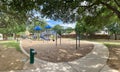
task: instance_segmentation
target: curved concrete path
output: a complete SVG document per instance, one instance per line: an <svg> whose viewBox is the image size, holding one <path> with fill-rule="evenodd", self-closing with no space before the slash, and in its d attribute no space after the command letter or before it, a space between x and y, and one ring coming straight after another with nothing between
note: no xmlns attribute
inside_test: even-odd
<svg viewBox="0 0 120 72"><path fill-rule="evenodd" d="M83 57L74 61L68 62L54 63L41 60L36 58L35 61L36 62L32 65L29 64L29 60L28 63L25 64L24 69L26 70L16 71L14 72L119 72L110 68L106 65L106 62L109 56L109 52L106 46L103 45L103 44L92 42L94 44L94 48L90 53ZM21 49L25 54L29 56L29 55L22 47L20 43Z"/></svg>

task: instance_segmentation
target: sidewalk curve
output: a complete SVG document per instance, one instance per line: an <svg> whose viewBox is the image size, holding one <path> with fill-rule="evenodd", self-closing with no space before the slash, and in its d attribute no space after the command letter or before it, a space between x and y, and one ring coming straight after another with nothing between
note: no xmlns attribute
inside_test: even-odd
<svg viewBox="0 0 120 72"><path fill-rule="evenodd" d="M24 69L26 69L22 72L118 72L110 68L106 65L106 62L109 56L109 52L107 48L107 47L102 44L94 42L90 42L94 44L94 49L89 53L85 56L81 58L74 61L68 62L54 63L41 60L37 58L35 58L35 62L32 66L31 68L29 62L25 64ZM20 45L21 49L25 54L29 56L29 54L23 49L21 45L21 41L20 40ZM34 69L31 69L32 68Z"/></svg>

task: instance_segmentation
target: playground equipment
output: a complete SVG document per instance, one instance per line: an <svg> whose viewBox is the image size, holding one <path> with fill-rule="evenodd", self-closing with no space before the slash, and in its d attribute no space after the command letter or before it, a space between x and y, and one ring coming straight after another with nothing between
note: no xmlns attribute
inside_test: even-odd
<svg viewBox="0 0 120 72"><path fill-rule="evenodd" d="M33 36L39 39L39 31L41 31L43 29L39 26L35 26L34 30L37 31L37 36Z"/></svg>
<svg viewBox="0 0 120 72"><path fill-rule="evenodd" d="M34 32L34 37L33 35L34 39L38 38L39 39L40 38L44 40L51 40L49 38L48 29L53 28L51 26L47 25L45 27L46 31L45 31L41 33L39 32L43 29L39 26L35 26L34 30L38 33L36 35ZM46 33L45 34L45 32L46 32Z"/></svg>
<svg viewBox="0 0 120 72"><path fill-rule="evenodd" d="M37 31L39 31L43 29L39 26L35 26L34 30Z"/></svg>
<svg viewBox="0 0 120 72"><path fill-rule="evenodd" d="M45 30L42 34L41 32L40 38L45 40L49 40L47 41L51 40L49 38L50 34L48 34L48 29L49 29L53 28L49 25L47 25L45 26L46 32Z"/></svg>
<svg viewBox="0 0 120 72"><path fill-rule="evenodd" d="M59 36L60 38L60 45L61 43L61 39L60 35L57 35L59 34L55 31L50 29L53 28L49 25L47 25L44 27L45 29L46 30L42 31L42 28L39 26L35 26L34 30L37 31L37 34L34 34L33 38L34 36L34 39L39 38L37 39L41 38L39 39L49 41L51 40L55 41L56 39L56 47L57 45L57 40ZM53 39L50 38L51 36L52 38ZM42 32L40 32L41 30Z"/></svg>
<svg viewBox="0 0 120 72"><path fill-rule="evenodd" d="M51 30L49 31L45 32L47 31L45 31L41 33L40 34L40 38L44 40L52 40L50 38L52 35L52 39L54 42L54 37L56 37L56 32ZM57 36L59 36L58 33Z"/></svg>
<svg viewBox="0 0 120 72"><path fill-rule="evenodd" d="M46 29L50 29L53 28L49 25L46 25L45 28Z"/></svg>

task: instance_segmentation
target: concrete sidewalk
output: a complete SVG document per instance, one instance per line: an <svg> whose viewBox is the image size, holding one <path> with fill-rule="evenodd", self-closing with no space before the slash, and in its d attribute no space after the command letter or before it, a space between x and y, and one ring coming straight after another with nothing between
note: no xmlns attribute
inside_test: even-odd
<svg viewBox="0 0 120 72"><path fill-rule="evenodd" d="M28 63L25 64L24 69L26 70L16 71L14 72L119 72L110 68L106 65L106 62L109 56L109 52L106 46L103 45L99 43L91 42L94 44L94 48L90 53L83 57L74 61L68 62L54 63L41 60L36 58L35 61L36 62L32 65L29 64L29 60ZM22 51L26 54L29 55L22 47L21 45L21 47Z"/></svg>

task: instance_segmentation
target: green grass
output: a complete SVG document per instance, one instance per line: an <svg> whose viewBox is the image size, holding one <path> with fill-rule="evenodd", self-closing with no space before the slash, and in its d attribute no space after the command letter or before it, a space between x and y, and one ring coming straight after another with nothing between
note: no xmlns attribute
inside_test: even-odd
<svg viewBox="0 0 120 72"><path fill-rule="evenodd" d="M108 43L104 44L105 45L109 48L120 48L120 44L106 44Z"/></svg>
<svg viewBox="0 0 120 72"><path fill-rule="evenodd" d="M120 40L111 40L101 39L97 39L95 40L89 40L91 41L101 43L107 46L108 47L115 47L120 48Z"/></svg>
<svg viewBox="0 0 120 72"><path fill-rule="evenodd" d="M19 51L20 51L19 42L13 41L0 41L0 44L4 46L6 48L14 48Z"/></svg>

